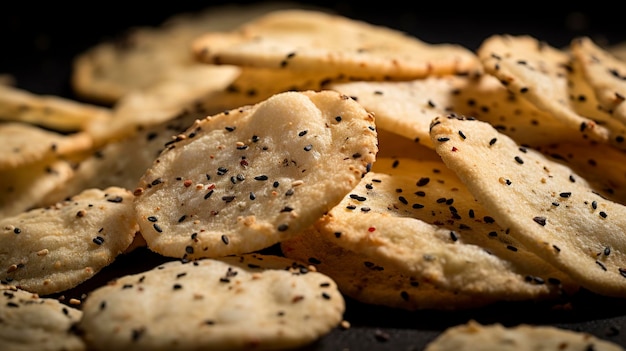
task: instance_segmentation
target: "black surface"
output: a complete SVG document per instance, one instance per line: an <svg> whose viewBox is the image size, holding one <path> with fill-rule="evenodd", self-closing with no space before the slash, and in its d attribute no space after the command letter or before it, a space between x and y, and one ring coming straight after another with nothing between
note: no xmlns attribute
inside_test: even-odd
<svg viewBox="0 0 626 351"><path fill-rule="evenodd" d="M83 2L65 6L52 2L45 3L15 2L4 4L0 14L0 74L7 73L14 77L17 86L33 92L75 98L69 84L72 57L97 43L122 34L129 26L157 25L173 14L203 9L209 2L173 1L127 8L111 2ZM368 3L354 1L332 2L319 1L314 4L326 6L346 16L402 30L430 43L447 42L458 43L475 50L485 38L493 34L528 34L557 47L564 47L576 36L586 35L601 43L613 44L626 40L626 31L618 10L607 8L583 8L572 3L548 9L548 3L534 2L481 5L470 2L463 4L437 1L407 6L395 1ZM588 332L626 347L626 304L623 300L597 296L583 292L565 304L554 306L534 302L510 304L498 304L484 309L452 312L432 311L410 312L363 304L348 299L345 319L352 324L348 330L337 329L305 350L420 350L444 329L473 319L483 323L499 322L510 326L522 323L555 325L564 328ZM67 300L71 297L82 298L84 292L124 271L139 271L162 262L163 258L143 248L123 256L93 279L64 295ZM209 4L220 4L218 0Z"/></svg>

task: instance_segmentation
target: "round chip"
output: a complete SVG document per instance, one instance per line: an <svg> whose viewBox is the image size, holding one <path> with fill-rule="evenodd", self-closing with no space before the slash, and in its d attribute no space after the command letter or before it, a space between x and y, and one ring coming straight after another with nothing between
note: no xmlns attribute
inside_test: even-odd
<svg viewBox="0 0 626 351"><path fill-rule="evenodd" d="M471 320L466 323L449 328L428 344L423 351L488 351L492 350L509 351L563 350L574 351L624 351L622 347L612 342L597 337L589 333L549 326L522 324L508 327L498 323L486 325Z"/></svg>
<svg viewBox="0 0 626 351"><path fill-rule="evenodd" d="M129 247L138 229L132 206L133 194L125 188L112 187L105 189L88 189L67 200L50 207L34 209L14 216L0 219L0 247L4 248L0 253L0 281L8 282L22 289L43 295L60 292L74 287L88 279L112 262L114 258Z"/></svg>
<svg viewBox="0 0 626 351"><path fill-rule="evenodd" d="M90 293L83 304L84 315L78 327L91 350L151 350L274 350L301 347L314 341L329 332L341 322L345 308L345 303L333 280L326 275L308 270L299 262L277 256L252 254L214 259L202 259L189 262L173 261L165 263L149 271L123 277Z"/></svg>
<svg viewBox="0 0 626 351"><path fill-rule="evenodd" d="M256 105L226 112L198 121L166 148L143 176L136 191L135 206L142 234L151 250L166 256L193 259L251 252L268 247L300 232L341 200L360 180L375 159L377 140L373 116L355 101L334 91L287 92L276 95Z"/></svg>
<svg viewBox="0 0 626 351"><path fill-rule="evenodd" d="M9 285L0 285L0 344L2 350L19 351L29 351L33 350L44 351L81 351L87 349L80 336L75 333L73 327L82 317L82 311L63 304L56 299L50 298L42 298L37 295Z"/></svg>
<svg viewBox="0 0 626 351"><path fill-rule="evenodd" d="M568 277L527 250L509 235L474 198L457 177L440 161L419 161L411 159L390 159L378 158L372 169L352 191L336 206L314 224L326 241L331 241L335 245L357 253L365 260L396 269L406 275L429 282L442 290L475 296L477 305L495 301L551 298L560 297L564 290L574 291L578 288Z"/></svg>
<svg viewBox="0 0 626 351"><path fill-rule="evenodd" d="M448 167L454 171L480 203L504 227L510 229L510 235L524 245L527 249L572 277L582 287L598 294L619 297L626 297L626 239L626 206L607 199L597 193L584 178L568 167L550 159L536 150L518 145L514 140L500 133L487 123L457 116L449 116L436 119L431 128L431 137L436 145L436 150Z"/></svg>

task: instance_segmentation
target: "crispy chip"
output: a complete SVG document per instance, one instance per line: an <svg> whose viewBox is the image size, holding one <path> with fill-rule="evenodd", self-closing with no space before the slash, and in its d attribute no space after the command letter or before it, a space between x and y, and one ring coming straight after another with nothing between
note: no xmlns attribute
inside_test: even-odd
<svg viewBox="0 0 626 351"><path fill-rule="evenodd" d="M85 129L86 125L96 120L108 121L110 118L111 111L107 108L80 102L58 96L50 95L38 95L25 90L9 86L0 85L0 120L29 123L40 126L60 132L77 132Z"/></svg>
<svg viewBox="0 0 626 351"><path fill-rule="evenodd" d="M527 250L494 221L450 170L440 161L420 161L409 159L384 159L378 158L373 168L351 192L336 206L314 224L324 239L347 250L359 253L366 260L374 262L383 267L390 267L412 277L429 282L443 290L474 296L478 305L500 300L516 300L550 298L561 294L563 288L573 291L577 288L566 275L546 263Z"/></svg>
<svg viewBox="0 0 626 351"><path fill-rule="evenodd" d="M143 89L131 91L118 100L113 108L112 118L106 121L98 120L88 125L86 130L93 137L96 148L109 142L119 140L132 135L138 130L165 122L191 109L209 95L224 90L237 76L239 71L236 67L228 66L191 66L177 70L157 83Z"/></svg>
<svg viewBox="0 0 626 351"><path fill-rule="evenodd" d="M71 79L74 91L83 98L107 104L113 104L130 92L145 89L175 75L177 71L190 68L198 72L203 68L191 68L198 65L191 54L189 47L194 38L208 31L230 30L260 15L273 10L294 7L296 3L286 2L265 2L261 4L228 4L220 6L211 6L204 10L192 13L181 13L168 18L156 27L133 27L114 40L105 41L80 54L74 59ZM210 73L212 69L205 67Z"/></svg>
<svg viewBox="0 0 626 351"><path fill-rule="evenodd" d="M41 193L36 203L40 206L48 206L72 196L88 188L98 188L102 189L111 186L116 186L128 189L135 189L141 177L152 164L162 150L179 134L185 131L194 121L205 117L207 112L202 109L186 111L177 117L141 130L134 134L123 139L109 142L78 163L71 176L64 183L50 191Z"/></svg>
<svg viewBox="0 0 626 351"><path fill-rule="evenodd" d="M538 108L551 114L571 130L591 139L606 142L610 136L610 132L605 126L597 124L594 120L576 113L571 104L568 92L568 69L570 61L570 57L567 52L555 48L533 37L525 35L494 35L483 41L477 51L486 72L495 76L514 94L526 99Z"/></svg>
<svg viewBox="0 0 626 351"><path fill-rule="evenodd" d="M487 324L481 324L471 319L467 323L448 328L425 346L424 351L487 351L494 350L511 351L559 350L564 348L568 350L625 351L619 345L586 332L582 332L553 326L522 324L511 326L506 326L499 323Z"/></svg>
<svg viewBox="0 0 626 351"><path fill-rule="evenodd" d="M73 332L73 326L82 318L82 313L79 309L70 307L52 298L43 298L35 294L7 285L0 285L0 325L0 344L3 350L12 351L29 351L33 350L52 351L56 350L73 351L81 351L86 350L85 344L80 336Z"/></svg>
<svg viewBox="0 0 626 351"><path fill-rule="evenodd" d="M595 43L588 37L580 37L573 40L570 46L574 59L578 61L587 80L595 93L595 95L600 104L605 110L610 112L612 116L623 124L626 125L626 89L626 62L617 58L608 51Z"/></svg>
<svg viewBox="0 0 626 351"><path fill-rule="evenodd" d="M63 160L54 160L37 162L24 166L0 171L1 186L0 195L0 218L16 215L20 213L36 207L50 194L63 188L74 173L71 164Z"/></svg>
<svg viewBox="0 0 626 351"><path fill-rule="evenodd" d="M540 110L524 99L516 97L492 75L482 75L474 77L458 76L433 77L405 82L369 82L365 81L329 84L329 88L341 92L354 98L367 109L375 114L378 130L387 130L418 142L427 147L434 148L428 132L432 119L440 115L455 113L475 117L493 124L498 130L510 136L525 145L539 145L567 140L571 141L580 139L579 133L574 133L564 124L550 114Z"/></svg>
<svg viewBox="0 0 626 351"><path fill-rule="evenodd" d="M52 207L35 209L13 216L0 219L0 247L12 249L0 251L0 280L11 283L22 289L43 295L60 292L74 287L91 277L114 260L114 258L129 247L138 228L132 206L133 194L124 188L111 187L106 189L88 189L75 196Z"/></svg>
<svg viewBox="0 0 626 351"><path fill-rule="evenodd" d="M334 91L312 92L283 92L256 105L230 111L198 121L168 146L141 178L135 203L142 234L151 249L166 256L185 258L217 257L231 254L246 253L265 248L297 233L311 224L356 185L375 159L377 141L373 116L353 100Z"/></svg>
<svg viewBox="0 0 626 351"><path fill-rule="evenodd" d="M320 273L308 271L302 263L282 257L256 254L215 259L203 259L185 263L179 261L167 262L152 270L122 277L90 293L83 305L84 314L78 326L91 350L192 350L271 350L294 349L311 343L327 333L341 322L345 306L344 300L332 279ZM154 323L160 319L167 323Z"/></svg>
<svg viewBox="0 0 626 351"><path fill-rule="evenodd" d="M583 287L593 292L610 296L626 296L626 282L626 207L604 198L594 191L585 179L566 166L551 160L534 149L522 147L484 122L449 116L436 119L431 128L431 136L436 145L436 150L448 167L454 171L476 198L504 228L510 228L510 235L523 244L529 250L569 275Z"/></svg>
<svg viewBox="0 0 626 351"><path fill-rule="evenodd" d="M83 132L66 135L28 124L19 122L6 122L0 124L0 135L2 135L2 143L0 143L0 171L8 170L24 166L38 162L87 151L92 147L92 140L90 136Z"/></svg>
<svg viewBox="0 0 626 351"><path fill-rule="evenodd" d="M298 236L282 241L280 246L284 256L304 262L308 262L315 267L317 271L327 275L335 281L340 291L346 296L366 304L402 309L411 311L420 310L454 310L480 308L495 301L489 297L483 297L438 287L428 279L401 269L377 264L374 257L369 257L361 252L349 250L337 244L336 240L320 233L315 229L311 227Z"/></svg>
<svg viewBox="0 0 626 351"><path fill-rule="evenodd" d="M192 49L198 61L211 64L229 64L241 66L316 72L322 76L341 76L354 79L410 79L421 78L432 75L479 72L482 68L475 54L463 46L452 44L433 44L427 43L400 31L359 21L322 11L302 9L275 10L249 21L231 31L214 31L201 35L192 42Z"/></svg>

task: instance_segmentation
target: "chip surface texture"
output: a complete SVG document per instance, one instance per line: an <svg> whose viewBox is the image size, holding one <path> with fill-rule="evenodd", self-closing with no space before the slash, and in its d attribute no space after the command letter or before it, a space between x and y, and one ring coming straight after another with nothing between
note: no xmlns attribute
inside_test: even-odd
<svg viewBox="0 0 626 351"><path fill-rule="evenodd" d="M260 250L298 233L336 204L358 183L375 159L377 144L374 117L355 101L346 96L333 91L282 92L256 105L233 110L198 121L166 148L143 176L136 191L135 207L142 233L150 249L166 256L190 259L223 256Z"/></svg>

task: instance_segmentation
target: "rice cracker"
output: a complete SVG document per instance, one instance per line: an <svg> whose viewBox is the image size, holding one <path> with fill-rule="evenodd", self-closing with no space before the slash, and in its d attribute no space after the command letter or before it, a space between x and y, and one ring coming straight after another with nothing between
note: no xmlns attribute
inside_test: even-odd
<svg viewBox="0 0 626 351"><path fill-rule="evenodd" d="M482 324L474 320L470 320L466 323L450 327L427 344L424 351L488 351L492 350L509 351L559 350L578 351L625 351L622 347L617 344L588 333L547 325L539 325L521 324L510 326L506 326L500 323Z"/></svg>
<svg viewBox="0 0 626 351"><path fill-rule="evenodd" d="M64 304L57 299L40 297L36 294L8 285L0 285L0 347L6 351L81 351L86 350L86 346L79 334L75 333L74 326L82 318L82 311Z"/></svg>
<svg viewBox="0 0 626 351"><path fill-rule="evenodd" d="M612 53L596 44L590 37L579 37L571 41L570 48L574 59L578 61L581 67L585 77L589 84L593 89L595 95L603 109L607 111L617 120L626 125L626 89L626 62L614 56Z"/></svg>
<svg viewBox="0 0 626 351"><path fill-rule="evenodd" d="M420 161L409 159L386 159L378 158L373 168L351 192L336 206L313 225L321 234L336 245L359 254L384 267L389 267L434 285L445 291L474 296L477 305L503 300L518 300L552 298L560 296L564 291L574 291L578 288L568 277L527 250L518 242L483 209L455 175L440 161Z"/></svg>
<svg viewBox="0 0 626 351"><path fill-rule="evenodd" d="M50 207L34 209L17 215L0 219L0 247L4 248L0 254L0 280L37 294L46 295L70 289L94 276L100 270L111 263L117 256L129 247L138 229L132 206L133 194L128 190L116 187L112 187L105 189L88 189L73 197Z"/></svg>
<svg viewBox="0 0 626 351"><path fill-rule="evenodd" d="M611 131L606 126L598 124L595 120L579 114L574 109L571 104L568 91L568 69L571 58L567 52L553 47L548 44L528 35L492 35L483 41L477 51L486 72L498 78L512 93L522 97L533 104L538 108L552 114L574 133L578 133L582 136L598 141L605 142L610 139Z"/></svg>
<svg viewBox="0 0 626 351"><path fill-rule="evenodd" d="M321 11L302 9L274 10L247 22L232 31L211 32L201 35L192 42L192 49L198 61L210 64L220 64L315 72L323 76L334 76L341 75L349 79L391 79L395 80L422 78L431 75L466 74L483 70L476 56L471 50L460 45L452 44L433 44L427 43L400 31L355 20L342 16Z"/></svg>
<svg viewBox="0 0 626 351"><path fill-rule="evenodd" d="M530 251L569 275L584 288L601 295L622 297L626 296L626 219L626 207L603 197L596 192L585 179L570 168L552 160L535 150L518 145L514 140L500 133L487 123L457 116L449 116L436 119L431 128L431 135L437 151L447 166L454 171L476 198L503 227L510 230L510 235L520 242Z"/></svg>
<svg viewBox="0 0 626 351"><path fill-rule="evenodd" d="M136 190L135 207L142 234L151 250L166 256L190 259L251 252L268 247L297 233L311 224L334 205L357 184L375 160L377 149L376 131L373 116L355 101L334 91L306 91L280 93L260 103L221 113L198 121L168 145L142 177Z"/></svg>
<svg viewBox="0 0 626 351"><path fill-rule="evenodd" d="M294 349L310 344L339 325L345 310L345 303L333 280L327 276L310 270L300 262L277 256L253 254L215 259L202 259L189 262L174 261L165 263L149 271L121 277L110 283L89 293L83 305L83 317L78 326L91 350L252 350L269 350Z"/></svg>

